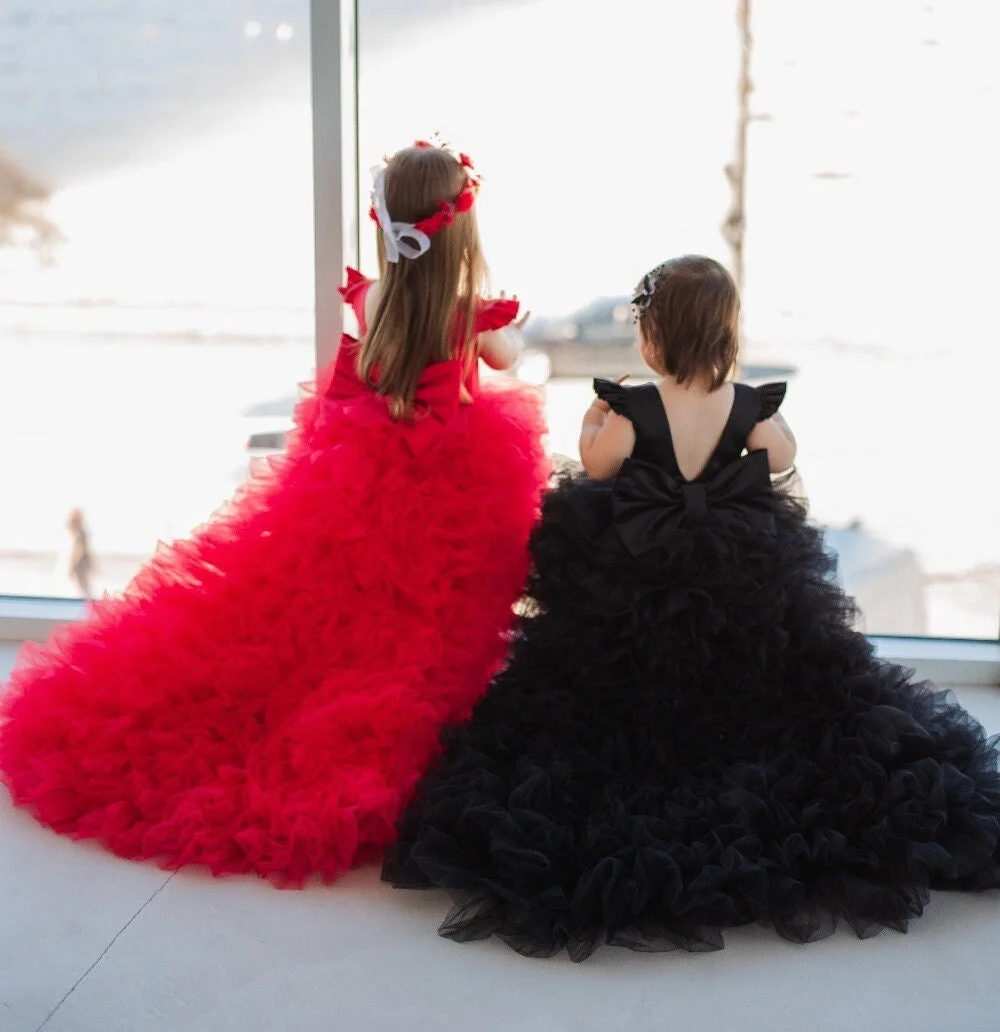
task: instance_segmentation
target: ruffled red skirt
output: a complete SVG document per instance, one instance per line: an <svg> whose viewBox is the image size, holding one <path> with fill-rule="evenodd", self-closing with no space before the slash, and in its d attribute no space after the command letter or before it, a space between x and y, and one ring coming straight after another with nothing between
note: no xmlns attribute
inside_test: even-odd
<svg viewBox="0 0 1000 1032"><path fill-rule="evenodd" d="M123 857L155 860L164 866L205 865L215 874L249 872L294 884L315 873L328 879L380 851L395 838L395 822L420 776L437 753L439 728L466 717L504 656L512 609L527 573L527 543L547 475L540 398L522 388L486 388L473 404L424 429L416 449L412 428L390 421L374 396L333 400L312 395L299 406L296 434L286 453L253 478L227 510L186 540L160 550L121 597L95 603L87 619L60 632L44 647L26 646L0 708L0 769L14 800L60 833L98 840Z"/></svg>

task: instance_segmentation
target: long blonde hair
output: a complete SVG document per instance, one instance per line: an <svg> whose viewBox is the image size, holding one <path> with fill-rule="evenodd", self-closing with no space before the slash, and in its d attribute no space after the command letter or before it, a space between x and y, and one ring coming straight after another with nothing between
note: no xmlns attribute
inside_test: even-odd
<svg viewBox="0 0 1000 1032"><path fill-rule="evenodd" d="M462 355L467 363L476 360L471 351L477 297L483 293L487 274L474 207L455 216L454 221L433 236L429 251L414 259L401 256L398 262L387 262L382 233L377 232L381 290L378 304L359 349L358 373L375 391L387 397L394 418L411 417L419 378L428 365ZM394 221L414 223L433 214L440 201L453 202L466 183L466 171L451 153L438 147L414 147L399 150L388 162L384 178L386 206Z"/></svg>

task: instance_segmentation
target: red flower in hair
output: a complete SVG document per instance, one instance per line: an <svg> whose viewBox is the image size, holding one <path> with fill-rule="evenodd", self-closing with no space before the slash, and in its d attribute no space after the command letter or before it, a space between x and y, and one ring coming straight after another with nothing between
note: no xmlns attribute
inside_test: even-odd
<svg viewBox="0 0 1000 1032"><path fill-rule="evenodd" d="M437 202L435 210L431 215L414 223L414 228L431 237L453 223L457 215L469 211L474 205L480 181L473 171L474 166L471 158L466 153L460 153L456 159L466 172L465 182L454 202L442 201ZM414 144L415 148L426 149L434 147L434 143L424 140L417 140ZM369 216L376 224L381 225L373 205L369 209ZM448 150L447 145L441 142L441 149Z"/></svg>
<svg viewBox="0 0 1000 1032"><path fill-rule="evenodd" d="M416 228L428 236L432 236L439 232L454 221L455 213L454 207L447 202L442 201L437 203L437 210L431 215L413 224Z"/></svg>
<svg viewBox="0 0 1000 1032"><path fill-rule="evenodd" d="M459 194L455 202L455 208L458 213L463 213L468 211L472 208L475 198L475 190L470 186L466 186Z"/></svg>

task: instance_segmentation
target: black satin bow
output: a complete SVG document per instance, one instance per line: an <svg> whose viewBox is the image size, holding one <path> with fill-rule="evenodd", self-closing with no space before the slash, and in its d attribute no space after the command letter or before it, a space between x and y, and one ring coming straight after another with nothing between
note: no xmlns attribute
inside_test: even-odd
<svg viewBox="0 0 1000 1032"><path fill-rule="evenodd" d="M693 483L676 478L654 465L634 460L627 461L618 475L612 497L614 526L632 556L638 556L654 547L660 537L683 526L713 517L732 527L757 529L771 535L775 533L773 498L766 450L751 453L726 466L709 480Z"/></svg>

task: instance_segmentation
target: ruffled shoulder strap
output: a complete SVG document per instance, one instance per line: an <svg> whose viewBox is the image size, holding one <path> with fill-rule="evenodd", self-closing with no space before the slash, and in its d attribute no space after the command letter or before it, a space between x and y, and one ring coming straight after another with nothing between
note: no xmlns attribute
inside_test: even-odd
<svg viewBox="0 0 1000 1032"><path fill-rule="evenodd" d="M497 299L480 299L476 307L474 330L476 334L503 328L515 320L519 314L520 304L516 299L501 298Z"/></svg>
<svg viewBox="0 0 1000 1032"><path fill-rule="evenodd" d="M368 290L375 281L366 277L356 269L347 266L346 273L346 284L338 288L344 302L352 307L363 333L365 330L365 303Z"/></svg>
<svg viewBox="0 0 1000 1032"><path fill-rule="evenodd" d="M771 382L755 388L759 400L760 406L757 418L758 422L771 418L779 409L785 397L787 389L787 382Z"/></svg>
<svg viewBox="0 0 1000 1032"><path fill-rule="evenodd" d="M782 381L755 387L742 383L734 383L735 396L731 412L709 466L735 461L743 452L748 438L757 424L773 416L784 400L787 384Z"/></svg>
<svg viewBox="0 0 1000 1032"><path fill-rule="evenodd" d="M631 409L628 389L622 385L606 379L597 378L593 379L593 388L596 395L603 401L607 403L614 412L627 418L631 418Z"/></svg>

